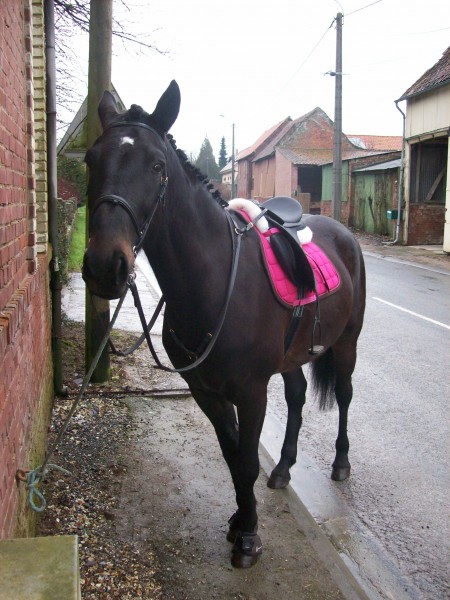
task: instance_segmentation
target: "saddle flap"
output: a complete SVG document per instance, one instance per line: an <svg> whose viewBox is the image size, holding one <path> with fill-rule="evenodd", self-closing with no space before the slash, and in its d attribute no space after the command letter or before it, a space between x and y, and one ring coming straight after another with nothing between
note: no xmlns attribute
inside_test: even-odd
<svg viewBox="0 0 450 600"><path fill-rule="evenodd" d="M270 243L276 257L286 274L297 287L300 293L298 297L302 297L304 291L309 290L316 291L316 281L310 264L307 257L299 243L291 235L283 235L282 230L280 232L271 234Z"/></svg>
<svg viewBox="0 0 450 600"><path fill-rule="evenodd" d="M296 200L290 197L281 196L277 196L267 200L260 204L260 208L268 210L273 220L280 224L285 226L286 228L293 227L298 229L301 225L300 223L303 213L302 205Z"/></svg>

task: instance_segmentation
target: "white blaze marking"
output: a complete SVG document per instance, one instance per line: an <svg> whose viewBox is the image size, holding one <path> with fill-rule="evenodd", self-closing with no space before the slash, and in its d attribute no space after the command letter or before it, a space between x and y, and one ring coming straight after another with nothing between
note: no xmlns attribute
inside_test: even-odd
<svg viewBox="0 0 450 600"><path fill-rule="evenodd" d="M134 143L134 139L130 137L126 136L123 136L120 141L120 145L128 144L133 145Z"/></svg>

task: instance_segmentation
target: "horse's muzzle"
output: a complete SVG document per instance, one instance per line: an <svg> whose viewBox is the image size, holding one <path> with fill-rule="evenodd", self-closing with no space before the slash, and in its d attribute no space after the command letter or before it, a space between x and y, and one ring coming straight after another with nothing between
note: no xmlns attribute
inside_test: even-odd
<svg viewBox="0 0 450 600"><path fill-rule="evenodd" d="M126 291L129 273L133 271L133 264L130 259L124 252L119 250L114 252L108 257L104 257L100 256L88 248L85 253L82 268L82 276L91 294L109 300L120 298Z"/></svg>

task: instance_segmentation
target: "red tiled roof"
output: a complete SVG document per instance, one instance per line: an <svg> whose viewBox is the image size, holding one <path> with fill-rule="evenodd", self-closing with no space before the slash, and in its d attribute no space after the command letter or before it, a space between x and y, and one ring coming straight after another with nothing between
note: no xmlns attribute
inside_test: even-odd
<svg viewBox="0 0 450 600"><path fill-rule="evenodd" d="M270 140L267 145L263 146L262 150L256 154L253 160L255 162L273 154L276 146L284 136L288 132L295 122L294 121L290 121L279 131L277 135Z"/></svg>
<svg viewBox="0 0 450 600"><path fill-rule="evenodd" d="M429 69L400 97L398 101L410 98L430 91L435 88L439 87L443 85L450 84L450 46L444 52L440 60L433 66Z"/></svg>
<svg viewBox="0 0 450 600"><path fill-rule="evenodd" d="M304 149L306 150L293 151L286 148L282 148L278 147L279 152L294 164L297 165L311 165L322 166L333 162L333 149L311 150ZM393 151L385 150L372 150L354 149L356 150L342 149L342 160L348 160L371 156L381 156L384 154L388 154Z"/></svg>
<svg viewBox="0 0 450 600"><path fill-rule="evenodd" d="M258 138L254 144L238 153L235 160L241 160L260 150L261 148L268 139L275 134L288 123L292 122L292 118L288 117L282 121L281 121L266 131Z"/></svg>
<svg viewBox="0 0 450 600"><path fill-rule="evenodd" d="M379 150L401 150L402 144L402 136L386 136L364 135L348 135L347 136L354 145L362 149Z"/></svg>

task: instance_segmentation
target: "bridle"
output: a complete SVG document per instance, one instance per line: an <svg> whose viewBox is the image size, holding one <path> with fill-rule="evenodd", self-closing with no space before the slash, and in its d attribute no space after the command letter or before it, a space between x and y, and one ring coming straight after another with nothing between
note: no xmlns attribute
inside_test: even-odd
<svg viewBox="0 0 450 600"><path fill-rule="evenodd" d="M218 324L213 334L208 333L206 337L207 343L203 345L201 356L195 356L196 360L187 366L177 369L164 366L160 361L153 346L150 335L150 331L164 303L164 295L161 299L149 324L147 324L136 285L134 271L128 274L127 286L131 290L140 319L143 330L143 336L146 340L153 358L158 368L168 372L181 373L195 369L205 360L212 350L221 331L228 309L234 288L237 273L240 251L241 236L252 227L253 223L248 224L243 228L239 228L234 221L228 210L225 211L232 239L232 262L230 276L225 300L219 318ZM163 205L168 182L168 177L165 172L161 177L160 187L153 210L141 226L131 204L124 197L114 194L106 194L99 197L96 205L90 216L91 219L101 205L107 203L123 208L130 218L137 233L137 239L133 249L135 257L141 248L149 228L158 208ZM107 126L104 131L111 128L131 125L141 127L161 137L155 129L143 123L128 121L120 121ZM188 355L193 355L185 349Z"/></svg>
<svg viewBox="0 0 450 600"><path fill-rule="evenodd" d="M124 197L114 194L106 194L99 197L96 205L90 216L92 218L102 204L109 203L122 208L126 211L132 222L137 234L137 240L133 247L135 257L142 246L151 223L159 206L163 205L168 182L168 177L165 172L161 177L159 190L157 195L155 204L152 212L142 225L139 225L139 221L133 208L130 204ZM161 137L160 133L145 123L130 121L121 121L110 125L105 128L104 132L112 128L124 126L135 126L143 128Z"/></svg>

